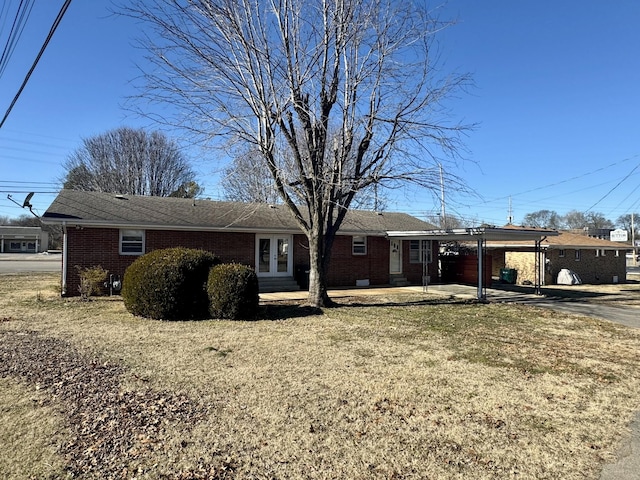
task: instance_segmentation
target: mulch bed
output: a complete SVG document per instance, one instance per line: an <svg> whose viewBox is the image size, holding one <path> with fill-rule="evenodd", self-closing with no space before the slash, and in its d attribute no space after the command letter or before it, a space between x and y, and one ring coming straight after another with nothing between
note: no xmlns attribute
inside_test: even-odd
<svg viewBox="0 0 640 480"><path fill-rule="evenodd" d="M71 477L113 479L153 474L154 478L175 479L230 478L233 474L233 466L221 460L215 466L196 459L196 464L184 471L166 473L165 468L156 466L152 474L143 460L150 454L162 454L167 448L166 426L174 424L186 430L207 416L209 408L190 399L184 395L147 388L139 391L125 391L121 385L125 367L82 354L65 341L44 337L36 332L4 331L0 334L0 377L12 377L45 393L47 398L61 410L69 435L58 450L65 460L65 470ZM188 446L183 440L182 447ZM175 440L171 448L175 450Z"/></svg>

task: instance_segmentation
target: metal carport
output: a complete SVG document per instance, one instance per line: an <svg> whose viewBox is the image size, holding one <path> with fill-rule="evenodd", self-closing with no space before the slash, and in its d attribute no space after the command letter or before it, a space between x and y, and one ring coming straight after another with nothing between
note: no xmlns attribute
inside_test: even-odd
<svg viewBox="0 0 640 480"><path fill-rule="evenodd" d="M479 227L439 230L411 231L413 232L388 231L386 236L406 240L436 240L440 242L447 241L472 242L476 240L478 252L478 275L477 298L481 300L486 300L486 292L482 281L484 273L483 259L486 252L486 241L534 241L536 263L535 290L536 294L540 294L541 281L540 276L541 251L540 244L547 237L560 235L556 230L525 228L512 226L502 227Z"/></svg>

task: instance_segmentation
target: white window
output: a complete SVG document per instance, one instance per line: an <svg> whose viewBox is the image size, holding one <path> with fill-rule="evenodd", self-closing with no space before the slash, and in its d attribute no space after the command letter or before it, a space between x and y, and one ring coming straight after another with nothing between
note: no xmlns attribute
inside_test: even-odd
<svg viewBox="0 0 640 480"><path fill-rule="evenodd" d="M422 262L431 263L432 261L432 257L431 240L410 240L409 261L411 263L424 263Z"/></svg>
<svg viewBox="0 0 640 480"><path fill-rule="evenodd" d="M145 239L144 230L120 230L120 248L119 250L121 255L142 255L145 251Z"/></svg>
<svg viewBox="0 0 640 480"><path fill-rule="evenodd" d="M577 249L575 251L575 261L580 261L581 259L581 250Z"/></svg>
<svg viewBox="0 0 640 480"><path fill-rule="evenodd" d="M565 257L565 250L563 249L559 249L559 257Z"/></svg>
<svg viewBox="0 0 640 480"><path fill-rule="evenodd" d="M367 251L367 244L365 236L352 236L352 255L366 255Z"/></svg>

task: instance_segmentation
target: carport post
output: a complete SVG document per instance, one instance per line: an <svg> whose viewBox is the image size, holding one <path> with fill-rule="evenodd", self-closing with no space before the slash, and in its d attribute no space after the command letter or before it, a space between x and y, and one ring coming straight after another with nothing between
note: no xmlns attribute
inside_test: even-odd
<svg viewBox="0 0 640 480"><path fill-rule="evenodd" d="M484 239L481 238L477 240L478 262L478 280L477 299L482 300L486 299L483 286L484 266Z"/></svg>

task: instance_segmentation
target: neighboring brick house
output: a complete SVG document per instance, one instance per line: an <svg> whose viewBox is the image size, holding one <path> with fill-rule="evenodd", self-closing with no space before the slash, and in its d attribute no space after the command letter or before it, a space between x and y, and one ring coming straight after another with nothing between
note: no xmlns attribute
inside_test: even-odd
<svg viewBox="0 0 640 480"><path fill-rule="evenodd" d="M550 236L540 242L541 259L537 262L541 271L544 284L550 285L556 283L558 274L561 269L568 269L578 274L583 283L592 284L622 283L626 282L626 261L625 256L628 246L619 243L566 231L561 231L558 236ZM493 261L493 275L498 277L502 268L512 268L517 270L517 284L534 282L536 266L536 256L533 246L519 242L487 242L487 250Z"/></svg>
<svg viewBox="0 0 640 480"><path fill-rule="evenodd" d="M296 279L301 283L309 264L307 240L285 206L143 196L62 190L41 219L46 224L59 224L63 227L62 295L77 295L79 280L76 267L102 266L112 274L122 276L127 267L141 254L157 249L178 246L203 249L213 252L225 262L236 262L252 266L262 282L276 278ZM431 225L405 213L359 211L349 211L337 235L333 248L328 274L328 286L353 286L357 284L382 285L394 283L421 284L425 267L429 276L437 277L438 240L387 238L387 232L417 231L432 229Z"/></svg>

